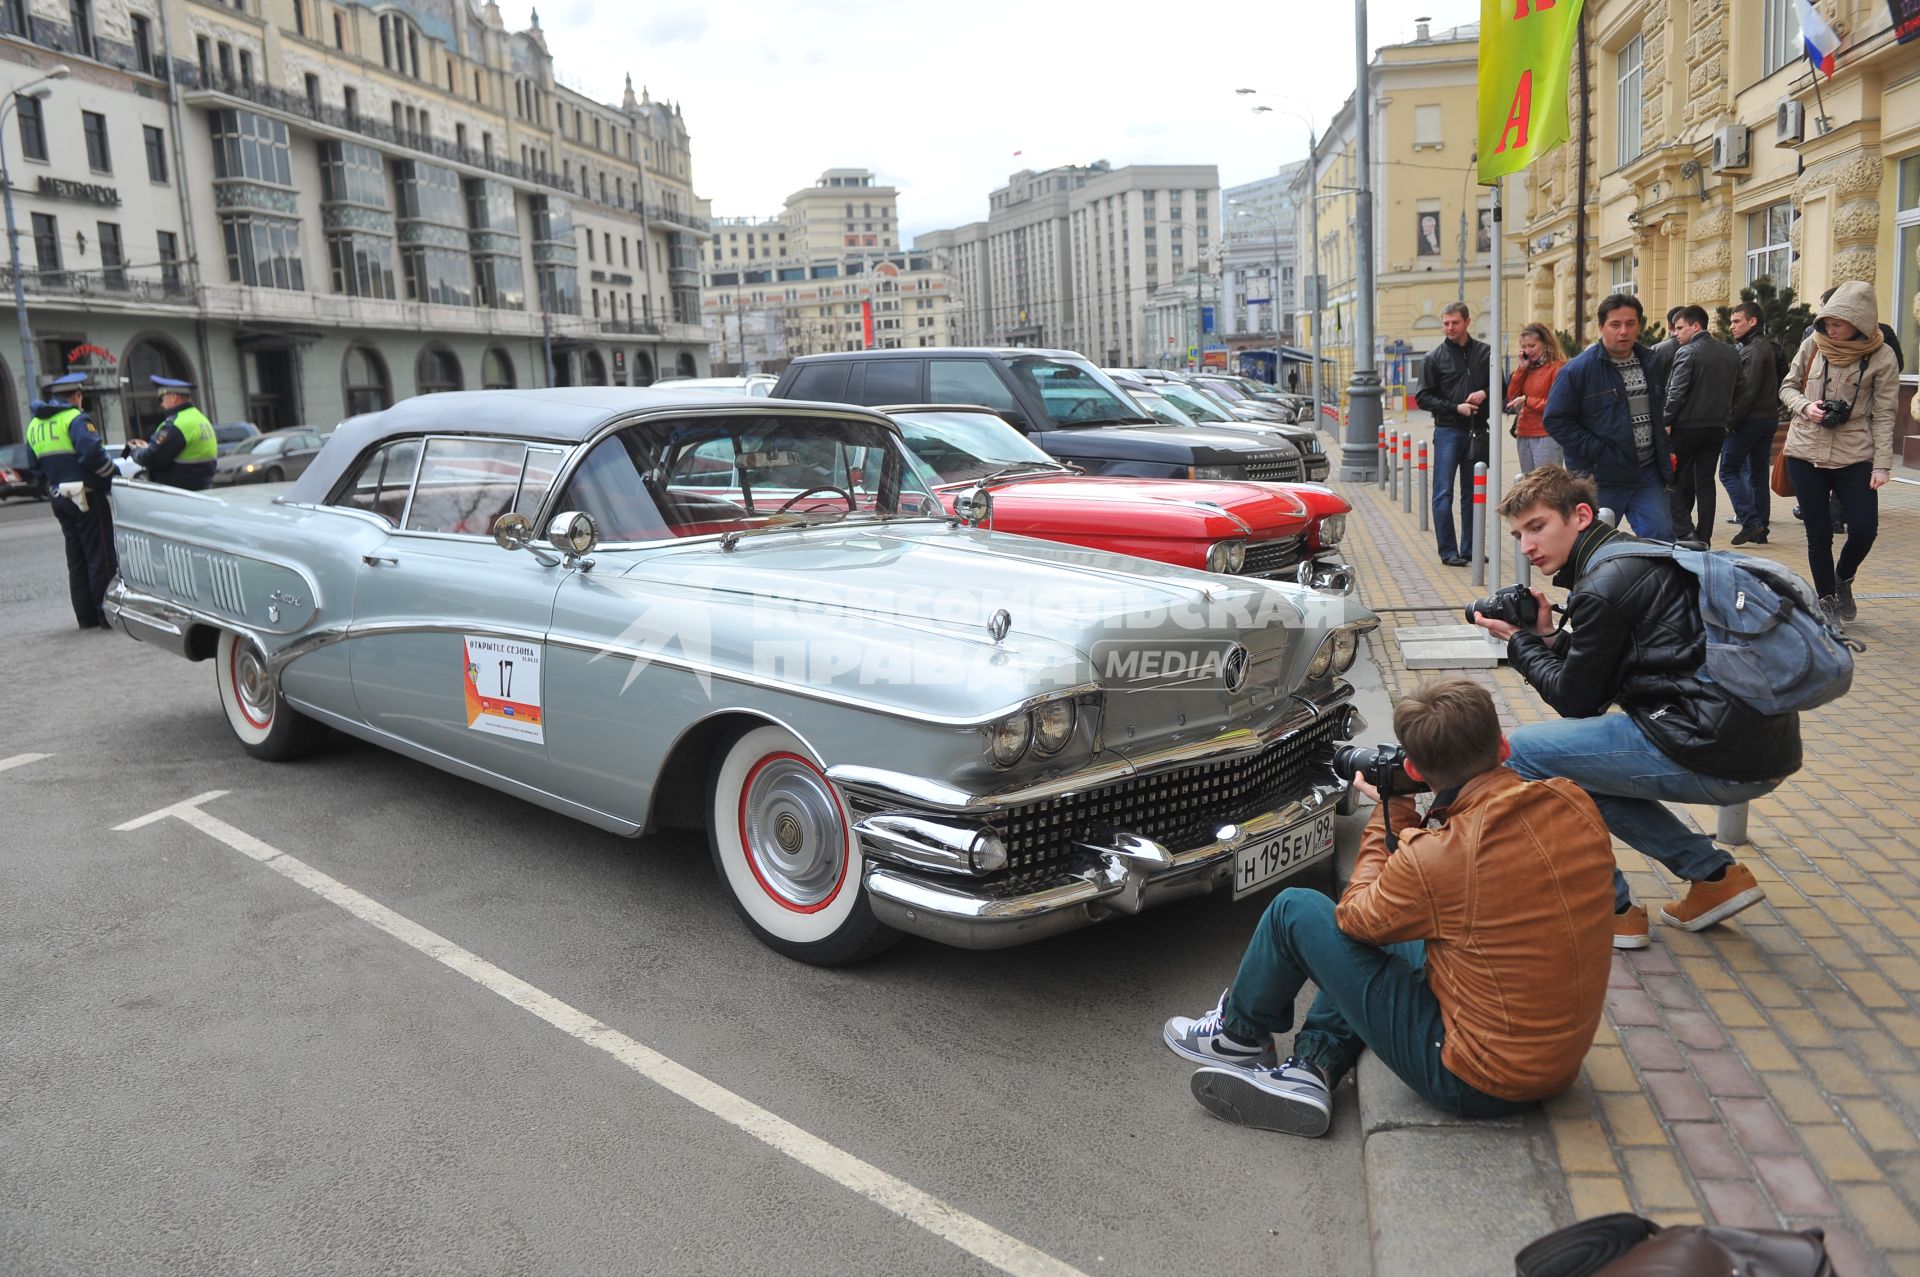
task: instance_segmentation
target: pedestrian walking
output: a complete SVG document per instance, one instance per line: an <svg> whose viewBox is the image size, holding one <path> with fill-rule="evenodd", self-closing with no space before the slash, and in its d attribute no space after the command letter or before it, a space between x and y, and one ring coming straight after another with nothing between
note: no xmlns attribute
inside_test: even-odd
<svg viewBox="0 0 1920 1277"><path fill-rule="evenodd" d="M1300 378L1299 368L1295 365L1289 368L1288 375L1288 387L1290 393L1298 394Z"/></svg>
<svg viewBox="0 0 1920 1277"><path fill-rule="evenodd" d="M1470 311L1464 301L1446 305L1442 317L1445 340L1424 358L1416 405L1434 416L1434 459L1432 513L1440 561L1449 566L1466 566L1470 560L1464 551L1472 545L1472 505L1468 499L1473 464L1488 459L1490 348L1470 336ZM1456 492L1460 498L1457 536L1454 514Z"/></svg>
<svg viewBox="0 0 1920 1277"><path fill-rule="evenodd" d="M1890 480L1900 367L1879 328L1877 302L1870 284L1856 280L1838 287L1816 317L1811 338L1799 350L1780 388L1780 402L1792 415L1785 451L1788 472L1801 508L1807 536L1809 566L1822 607L1836 623L1855 620L1854 580L1877 535L1878 490ZM1849 531L1836 566L1832 551L1833 528L1827 500L1838 497Z"/></svg>
<svg viewBox="0 0 1920 1277"><path fill-rule="evenodd" d="M1739 387L1741 364L1739 352L1709 335L1705 308L1690 304L1676 317L1675 334L1679 342L1667 384L1665 410L1676 464L1675 481L1671 491L1672 537L1710 545L1716 504L1715 471L1727 437L1730 416Z"/></svg>
<svg viewBox="0 0 1920 1277"><path fill-rule="evenodd" d="M1564 448L1567 469L1593 477L1601 504L1627 520L1637 536L1660 540L1671 540L1672 514L1667 495L1673 471L1671 442L1662 421L1666 391L1652 352L1636 343L1644 316L1641 302L1631 294L1617 293L1604 298L1598 307L1599 341L1567 362L1554 382L1545 414L1545 429Z"/></svg>
<svg viewBox="0 0 1920 1277"><path fill-rule="evenodd" d="M1670 308L1666 313L1667 336L1651 348L1660 378L1663 383L1669 376L1680 342L1674 330L1679 316L1685 308L1684 304Z"/></svg>
<svg viewBox="0 0 1920 1277"><path fill-rule="evenodd" d="M218 447L212 423L192 402L193 383L154 375L149 380L159 389L161 409L167 414L148 440L129 440L129 458L155 482L188 490L204 490L210 486L215 471Z"/></svg>
<svg viewBox="0 0 1920 1277"><path fill-rule="evenodd" d="M103 606L105 592L117 569L108 492L115 469L83 407L85 373L69 373L46 381L45 398L32 404L34 415L27 428L27 441L50 494L52 511L61 527L65 545L71 604L80 629L106 628Z"/></svg>
<svg viewBox="0 0 1920 1277"><path fill-rule="evenodd" d="M1733 538L1733 545L1766 544L1770 521L1771 491L1770 482L1771 446L1778 427L1780 379L1785 370L1779 366L1773 342L1763 331L1763 311L1757 303L1745 300L1733 308L1729 320L1740 362L1739 380L1730 416L1730 431L1722 448L1719 471L1741 529Z"/></svg>
<svg viewBox="0 0 1920 1277"><path fill-rule="evenodd" d="M1566 361L1555 334L1547 325L1535 322L1524 326L1519 335L1521 361L1516 368L1507 389L1505 405L1507 413L1518 415L1512 431L1516 439L1521 473L1549 464L1558 465L1564 462L1563 450L1547 433L1544 423L1544 412L1552 385Z"/></svg>

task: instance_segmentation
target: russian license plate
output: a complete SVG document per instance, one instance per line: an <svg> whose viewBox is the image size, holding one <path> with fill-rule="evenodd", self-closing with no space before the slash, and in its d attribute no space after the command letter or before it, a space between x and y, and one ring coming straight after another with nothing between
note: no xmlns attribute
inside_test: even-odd
<svg viewBox="0 0 1920 1277"><path fill-rule="evenodd" d="M1238 899L1260 889L1289 871L1329 853L1334 845L1333 814L1329 812L1314 817L1260 840L1250 842L1239 849L1232 897Z"/></svg>

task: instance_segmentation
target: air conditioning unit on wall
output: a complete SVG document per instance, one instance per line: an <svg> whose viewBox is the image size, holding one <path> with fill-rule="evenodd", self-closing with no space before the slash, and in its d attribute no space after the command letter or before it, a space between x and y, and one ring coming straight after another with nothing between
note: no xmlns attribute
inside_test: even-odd
<svg viewBox="0 0 1920 1277"><path fill-rule="evenodd" d="M1791 99L1784 99L1777 104L1775 124L1775 146L1788 146L1797 144L1803 140L1805 124L1805 109L1803 104Z"/></svg>
<svg viewBox="0 0 1920 1277"><path fill-rule="evenodd" d="M1749 167L1750 129L1743 125L1731 125L1718 130L1713 137L1711 171L1743 170Z"/></svg>

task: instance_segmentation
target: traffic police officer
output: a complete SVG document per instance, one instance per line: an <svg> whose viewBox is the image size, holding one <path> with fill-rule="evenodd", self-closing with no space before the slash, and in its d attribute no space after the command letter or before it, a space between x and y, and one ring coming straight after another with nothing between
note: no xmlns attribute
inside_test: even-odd
<svg viewBox="0 0 1920 1277"><path fill-rule="evenodd" d="M215 471L218 448L212 423L191 401L193 386L190 382L155 375L149 379L160 391L160 407L167 414L148 440L129 441L129 460L146 471L153 482L184 489L201 490L210 486Z"/></svg>
<svg viewBox="0 0 1920 1277"><path fill-rule="evenodd" d="M72 606L81 629L108 626L102 608L105 592L117 569L108 491L115 471L87 414L81 409L86 374L75 372L45 382L46 399L33 405L35 415L27 427L27 441L51 494L52 509L61 526L65 542Z"/></svg>

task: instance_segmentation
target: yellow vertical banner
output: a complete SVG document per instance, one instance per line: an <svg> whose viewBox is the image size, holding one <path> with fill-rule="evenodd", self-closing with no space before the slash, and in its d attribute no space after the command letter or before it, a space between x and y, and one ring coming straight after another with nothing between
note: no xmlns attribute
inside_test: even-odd
<svg viewBox="0 0 1920 1277"><path fill-rule="evenodd" d="M1569 137L1568 89L1572 57L1584 0L1482 0L1478 87L1478 181L1484 185L1524 168Z"/></svg>

